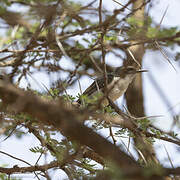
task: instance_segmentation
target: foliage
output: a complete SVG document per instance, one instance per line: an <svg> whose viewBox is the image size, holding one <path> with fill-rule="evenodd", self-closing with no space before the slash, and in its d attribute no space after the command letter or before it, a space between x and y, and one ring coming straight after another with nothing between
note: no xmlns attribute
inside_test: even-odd
<svg viewBox="0 0 180 180"><path fill-rule="evenodd" d="M105 65L107 56L114 55L123 63L128 59L129 51L134 43L138 46L143 46L145 52L149 50L158 50L154 46L155 42L161 47L173 48L180 43L178 27L164 27L156 23L152 17L138 18L134 15L145 6L151 8L150 1L142 1L142 7L129 11L126 5L122 7L116 2L117 9L112 12L108 11L104 6L97 8L97 1L88 2L84 1L82 3L71 0L64 0L60 1L54 0L1 0L0 5L0 18L1 22L0 47L2 75L0 82L1 112L0 117L2 132L5 141L14 135L19 139L23 141L23 137L28 135L33 137L39 142L29 149L31 155L38 155L37 162L33 165L26 162L26 157L22 159L7 154L5 155L24 163L29 167L22 167L16 164L9 169L0 169L0 179L18 179L7 175L30 173L38 179L42 176L50 180L49 170L60 169L65 172L69 179L92 179L106 176L110 179L131 179L135 176L139 179L160 179L173 174L174 167L169 170L160 162L157 166L156 162L140 151L142 147L148 152L147 144L153 145L156 139L173 143L179 146L180 140L176 131L166 132L154 126L153 121L146 117L134 117L127 109L125 113L114 103L104 107L100 104L104 95L101 91L90 97L81 93L74 96L69 94L67 90L74 88L82 77L88 76L92 77L112 72L113 68L110 63ZM139 147L133 144L131 139L140 140ZM137 151L138 159L133 151L131 153L130 144ZM41 164L43 157L48 157L51 161L45 161ZM123 144L121 140L128 139L128 145ZM99 136L100 132L106 132L105 137ZM42 79L37 74L43 74L43 83L39 80ZM108 62L116 62L112 57ZM136 106L141 102L131 102ZM176 61L180 55L176 53ZM28 103L34 100L34 105ZM44 122L47 116L51 118ZM112 146L112 152L107 148ZM33 84L39 88L35 90ZM31 110L37 108L36 113ZM131 6L134 1L129 1ZM82 103L77 103L78 98ZM10 83L14 85L12 89ZM100 143L98 138L102 138ZM180 174L176 171L175 175ZM25 146L27 142L23 142Z"/></svg>

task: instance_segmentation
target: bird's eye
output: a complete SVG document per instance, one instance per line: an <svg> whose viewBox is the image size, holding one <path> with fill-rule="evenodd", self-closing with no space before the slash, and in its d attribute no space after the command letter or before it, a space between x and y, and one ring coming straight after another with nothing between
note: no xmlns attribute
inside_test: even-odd
<svg viewBox="0 0 180 180"><path fill-rule="evenodd" d="M136 70L132 67L128 67L127 70L129 71L133 71Z"/></svg>
<svg viewBox="0 0 180 180"><path fill-rule="evenodd" d="M127 67L126 72L128 74L134 74L136 70L134 67Z"/></svg>

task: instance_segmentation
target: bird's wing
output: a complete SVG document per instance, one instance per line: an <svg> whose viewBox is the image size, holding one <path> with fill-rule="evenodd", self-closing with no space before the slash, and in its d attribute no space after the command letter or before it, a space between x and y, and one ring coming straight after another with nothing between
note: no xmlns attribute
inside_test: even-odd
<svg viewBox="0 0 180 180"><path fill-rule="evenodd" d="M105 82L104 80L104 76L102 76L94 80L94 82L84 91L82 95L85 95L90 96L94 93L99 90L102 90L104 87ZM113 79L113 75L109 74L108 73L107 78L108 83L110 83ZM77 102L81 103L79 102L81 102L79 98Z"/></svg>
<svg viewBox="0 0 180 180"><path fill-rule="evenodd" d="M95 79L93 83L84 91L83 95L85 95L89 96L93 94L95 92L103 88L104 86L104 78L102 77L98 77L100 78Z"/></svg>

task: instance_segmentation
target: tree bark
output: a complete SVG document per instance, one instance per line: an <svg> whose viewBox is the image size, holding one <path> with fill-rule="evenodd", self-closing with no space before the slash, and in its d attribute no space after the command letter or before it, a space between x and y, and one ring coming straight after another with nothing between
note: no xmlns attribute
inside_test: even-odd
<svg viewBox="0 0 180 180"><path fill-rule="evenodd" d="M143 87L142 79L142 75L140 73L138 74L137 74L136 78L133 82L129 87L125 95L128 109L131 114L137 117L141 117L145 116L144 107ZM138 137L134 138L135 145L138 150L140 150L143 155L143 157L138 153L140 159L144 157L147 163L158 163L153 146L146 141L144 137L140 136L136 136ZM131 46L129 49L135 58L139 63L141 65L145 51L143 43L139 45ZM136 11L132 17L138 20L139 21L141 20L142 22L146 20L144 16L145 12L145 8L143 5L143 7ZM131 53L127 53L127 59L124 63L124 65L132 65L138 67L137 63L134 61L132 55L129 54ZM144 2L144 0L136 0L133 4L133 10L134 10L140 7ZM143 22L141 27L140 25L139 28L146 28L142 25L144 24ZM136 43L136 41L132 41L132 43ZM138 39L138 34L137 37Z"/></svg>

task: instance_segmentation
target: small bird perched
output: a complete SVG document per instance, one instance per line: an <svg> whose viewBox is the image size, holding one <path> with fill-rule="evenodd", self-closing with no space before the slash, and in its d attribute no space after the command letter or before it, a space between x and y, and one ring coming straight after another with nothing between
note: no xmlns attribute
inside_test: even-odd
<svg viewBox="0 0 180 180"><path fill-rule="evenodd" d="M123 66L116 68L114 72L108 73L107 74L107 92L108 96L113 102L115 101L124 94L127 89L129 85L132 81L137 73L146 72L148 71L146 70L137 70L135 67L131 66ZM99 92L103 93L104 91L105 81L104 76L97 78L84 92L82 95L86 95L89 97L91 97ZM106 107L109 103L107 99L106 98L102 101L102 105ZM81 99L78 99L77 103L81 103Z"/></svg>

